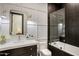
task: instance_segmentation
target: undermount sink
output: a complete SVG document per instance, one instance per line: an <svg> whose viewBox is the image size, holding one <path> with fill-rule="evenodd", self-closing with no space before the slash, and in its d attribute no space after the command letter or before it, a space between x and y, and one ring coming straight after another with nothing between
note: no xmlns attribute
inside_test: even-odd
<svg viewBox="0 0 79 59"><path fill-rule="evenodd" d="M0 47L3 47L8 45L9 46L13 46L25 44L28 44L36 42L35 40L17 40L15 41L7 42L3 44L0 44Z"/></svg>
<svg viewBox="0 0 79 59"><path fill-rule="evenodd" d="M5 42L4 44L0 44L1 46L4 45L13 45L15 43L25 42L22 40L17 40L15 41Z"/></svg>

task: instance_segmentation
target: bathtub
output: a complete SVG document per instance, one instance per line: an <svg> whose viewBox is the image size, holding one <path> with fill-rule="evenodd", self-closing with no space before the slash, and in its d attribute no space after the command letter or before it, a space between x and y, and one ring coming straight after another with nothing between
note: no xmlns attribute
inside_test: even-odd
<svg viewBox="0 0 79 59"><path fill-rule="evenodd" d="M79 47L74 46L69 44L58 41L56 42L49 43L49 45L53 46L63 51L75 56L79 56Z"/></svg>

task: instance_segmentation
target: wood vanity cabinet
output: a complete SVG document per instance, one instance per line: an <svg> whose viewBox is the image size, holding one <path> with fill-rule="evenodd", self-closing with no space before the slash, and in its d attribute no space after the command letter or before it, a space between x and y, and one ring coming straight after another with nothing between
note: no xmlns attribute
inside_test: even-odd
<svg viewBox="0 0 79 59"><path fill-rule="evenodd" d="M37 45L32 45L34 46L30 46L18 48L9 50L3 51L0 52L0 56L37 56Z"/></svg>
<svg viewBox="0 0 79 59"><path fill-rule="evenodd" d="M72 55L59 49L53 46L49 45L49 47L48 47L51 52L52 52L52 56L72 56Z"/></svg>

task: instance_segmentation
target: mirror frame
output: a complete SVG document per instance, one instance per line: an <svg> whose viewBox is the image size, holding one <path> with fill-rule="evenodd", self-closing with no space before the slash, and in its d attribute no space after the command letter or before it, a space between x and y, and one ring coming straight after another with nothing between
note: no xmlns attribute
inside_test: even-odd
<svg viewBox="0 0 79 59"><path fill-rule="evenodd" d="M10 11L10 16L11 14L10 19L11 19L10 22L10 35L14 35L12 33L13 27L13 14L20 15L22 16L22 33L16 34L15 35L23 35L24 33L24 14L20 13L18 13Z"/></svg>

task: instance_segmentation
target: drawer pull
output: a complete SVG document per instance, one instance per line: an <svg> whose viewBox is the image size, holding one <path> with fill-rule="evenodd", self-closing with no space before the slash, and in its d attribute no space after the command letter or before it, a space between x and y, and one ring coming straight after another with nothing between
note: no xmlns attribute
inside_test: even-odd
<svg viewBox="0 0 79 59"><path fill-rule="evenodd" d="M32 50L32 49L33 48L29 49Z"/></svg>

